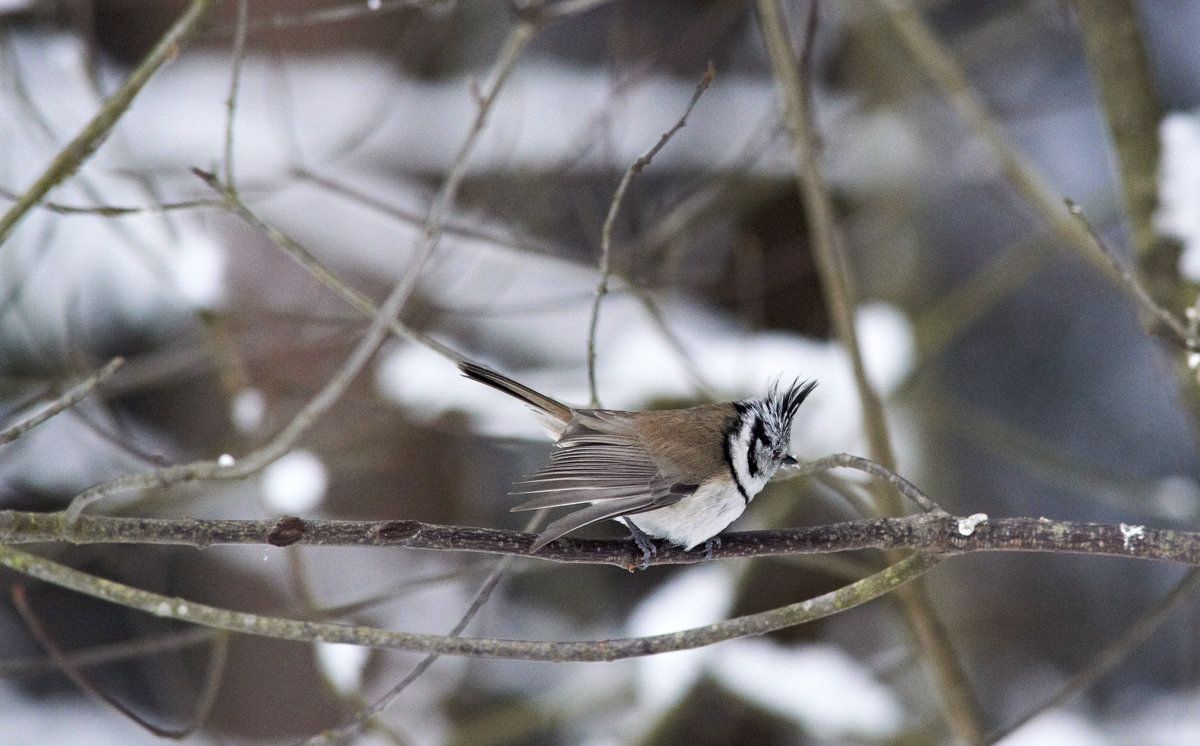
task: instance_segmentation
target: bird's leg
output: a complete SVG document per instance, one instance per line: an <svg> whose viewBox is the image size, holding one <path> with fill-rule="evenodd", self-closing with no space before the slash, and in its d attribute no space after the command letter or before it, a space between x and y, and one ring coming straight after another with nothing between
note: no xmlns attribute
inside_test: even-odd
<svg viewBox="0 0 1200 746"><path fill-rule="evenodd" d="M713 556L713 551L715 547L720 547L722 542L718 534L706 540L705 545L705 560L712 560Z"/></svg>
<svg viewBox="0 0 1200 746"><path fill-rule="evenodd" d="M627 517L623 517L622 520L628 528L636 545L643 552L643 570L648 569L651 557L657 555L657 548L651 537L639 528L631 521Z"/></svg>

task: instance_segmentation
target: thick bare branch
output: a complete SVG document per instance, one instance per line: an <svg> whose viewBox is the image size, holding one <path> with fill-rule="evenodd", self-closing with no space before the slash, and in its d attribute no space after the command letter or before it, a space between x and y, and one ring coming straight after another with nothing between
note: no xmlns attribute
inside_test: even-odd
<svg viewBox="0 0 1200 746"><path fill-rule="evenodd" d="M371 521L308 520L297 517L257 520L215 520L117 517L83 515L71 524L59 513L0 511L0 544L58 543L85 544L111 543L187 545L200 548L227 544L385 547L527 556L563 563L607 564L629 569L642 565L642 553L628 539L604 540L563 537L533 555L527 554L535 534L508 530L432 524L411 520ZM1167 561L1200 566L1200 533L1125 524L1107 524L1022 517L996 518L925 513L895 518L867 519L808 527L723 534L721 545L713 548L713 559L798 555L872 549L906 549L939 554L962 554L985 551L1047 552L1112 556ZM689 564L704 561L704 551L687 552L664 543L651 565Z"/></svg>

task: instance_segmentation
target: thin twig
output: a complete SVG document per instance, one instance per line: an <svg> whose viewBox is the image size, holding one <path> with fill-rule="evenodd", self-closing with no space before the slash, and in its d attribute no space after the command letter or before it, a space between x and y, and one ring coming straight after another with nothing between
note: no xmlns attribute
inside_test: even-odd
<svg viewBox="0 0 1200 746"><path fill-rule="evenodd" d="M334 729L329 729L303 742L307 746L338 741L362 730L370 720L385 710L415 681L426 672L439 657L439 653L430 653L417 664L406 676L369 706L362 709L349 723ZM450 638L459 636L482 608L488 603L495 588L512 567L513 556L509 555L501 558L482 583L469 606L449 633ZM544 509L536 512L527 523L525 532L532 532L542 523L548 511Z"/></svg>
<svg viewBox="0 0 1200 746"><path fill-rule="evenodd" d="M368 16L414 9L429 8L449 4L449 0L380 0L374 3L357 0L355 2L298 13L278 13L263 17L249 19L245 26L245 32L256 32L274 30L285 30L302 27L308 28L320 25L356 20ZM238 23L215 26L206 32L204 36L220 36L238 33Z"/></svg>
<svg viewBox="0 0 1200 746"><path fill-rule="evenodd" d="M675 353L692 385L703 395L715 401L720 397L719 392L701 371L700 367L684 343L670 326L656 299L641 287L630 285L629 288L632 295L642 305L653 325L663 337L669 349Z"/></svg>
<svg viewBox="0 0 1200 746"><path fill-rule="evenodd" d="M877 0L877 4L919 67L932 81L946 98L955 112L990 151L998 164L1004 177L1042 217L1054 232L1072 249L1089 261L1107 271L1108 267L1090 249L1087 237L1075 221L1068 219L1059 208L1060 194L1027 155L1011 144L1002 131L983 100L971 85L966 75L949 50L936 36L910 0Z"/></svg>
<svg viewBox="0 0 1200 746"><path fill-rule="evenodd" d="M72 665L81 668L131 660L161 653L175 652L204 643L210 643L218 632L200 627L188 627L179 631L67 651L63 651ZM22 676L41 674L51 671L58 670L59 666L49 657L37 656L6 658L0 662L0 679L12 679Z"/></svg>
<svg viewBox="0 0 1200 746"><path fill-rule="evenodd" d="M45 650L57 667L81 689L93 695L133 722L156 736L175 739L182 739L196 731L206 720L214 703L219 681L224 669L228 646L228 634L220 633L211 637L213 654L210 659L204 689L194 707L190 723L182 728L163 728L152 723L94 683L73 658L64 651L51 636L30 604L24 584L16 584L11 588L10 597L30 633Z"/></svg>
<svg viewBox="0 0 1200 746"><path fill-rule="evenodd" d="M258 229L274 244L315 279L341 297L352 307L368 318L374 318L379 310L379 306L332 271L305 247L249 207L238 194L219 181L214 174L194 169L195 174L224 198L223 204L233 210L249 224ZM463 361L463 356L447 346L409 326L399 319L393 319L390 325L390 332L399 339L408 339L427 347L457 364Z"/></svg>
<svg viewBox="0 0 1200 746"><path fill-rule="evenodd" d="M377 195L329 175L320 173L307 166L299 165L290 169L290 175L299 181L309 183L392 218L407 224L420 224L424 216L417 211L389 202ZM539 245L535 242L515 242L509 234L471 224L467 220L461 219L449 220L444 228L445 234L478 241L510 251L552 253L554 249L550 244Z"/></svg>
<svg viewBox="0 0 1200 746"><path fill-rule="evenodd" d="M241 81L242 68L244 63L248 9L248 0L238 0L234 40L232 53L233 59L229 91L226 101L227 112L224 139L224 180L230 189L236 191L236 182L234 176L233 150L234 146L234 124Z"/></svg>
<svg viewBox="0 0 1200 746"><path fill-rule="evenodd" d="M1170 613L1200 587L1200 567L1189 571L1173 590L1121 635L1092 658L1090 663L1070 678L1056 694L1010 724L988 735L990 743L997 743L1025 725L1037 716L1055 709L1064 704L1114 669L1165 622Z"/></svg>
<svg viewBox="0 0 1200 746"><path fill-rule="evenodd" d="M611 273L610 266L612 231L626 191L633 178L648 166L657 154L679 130L686 126L687 119L702 94L707 90L715 75L714 65L709 62L706 72L697 86L681 117L670 129L663 133L654 145L631 164L625 172L615 192L601 230L601 238L599 268L600 278L593 303L587 342L587 367L591 405L598 408L599 402L595 368L596 341L601 303L608 290Z"/></svg>
<svg viewBox="0 0 1200 746"><path fill-rule="evenodd" d="M37 208L61 215L91 215L107 217L148 214L162 214L168 212L201 208L221 208L225 204L218 200L188 200L154 205L136 206L99 205L91 206L71 205L50 201L42 201ZM0 186L0 198L16 201L20 198L18 194Z"/></svg>
<svg viewBox="0 0 1200 746"><path fill-rule="evenodd" d="M157 70L169 59L173 58L194 34L216 0L194 0L191 4L129 76L76 137L59 153L42 174L19 198L0 219L0 246L2 246L16 225L28 211L40 202L51 189L76 172L101 144L131 105L133 100Z"/></svg>
<svg viewBox="0 0 1200 746"><path fill-rule="evenodd" d="M123 357L115 357L98 370L73 387L41 411L10 427L0 431L0 445L13 441L61 412L74 406L111 377L125 362Z"/></svg>
<svg viewBox="0 0 1200 746"><path fill-rule="evenodd" d="M1178 318L1155 301L1145 289L1134 274L1107 244L1094 228L1081 207L1068 197L1064 201L1071 215L1075 217L1087 233L1096 249L1106 258L1127 294L1135 300L1142 311L1171 331L1177 343L1186 350L1197 350L1197 341Z"/></svg>
<svg viewBox="0 0 1200 746"><path fill-rule="evenodd" d="M72 415L81 426L126 455L144 463L149 468L156 468L170 465L170 460L162 453L143 449L133 442L121 428L121 423L115 421L111 422L111 428L97 421L87 407L77 407L72 410ZM108 415L114 421L120 412L107 409L100 409L99 414Z"/></svg>
<svg viewBox="0 0 1200 746"><path fill-rule="evenodd" d="M839 453L787 469L789 474L804 475L839 467L855 469L884 479L900 493L926 512L942 515L948 515L948 513L911 482L883 465L868 459L845 453Z"/></svg>

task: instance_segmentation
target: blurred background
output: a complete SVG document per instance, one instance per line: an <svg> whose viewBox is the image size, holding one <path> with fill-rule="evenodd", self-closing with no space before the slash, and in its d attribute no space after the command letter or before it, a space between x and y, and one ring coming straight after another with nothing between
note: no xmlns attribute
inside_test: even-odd
<svg viewBox="0 0 1200 746"><path fill-rule="evenodd" d="M129 361L98 393L0 449L0 509L59 511L81 490L116 476L252 450L271 439L341 367L369 322L260 229L235 214L191 169L232 179L246 205L359 292L379 303L410 267L428 215L523 17L544 17L505 75L437 244L401 317L411 328L568 403L588 402L587 357L603 224L624 171L679 120L711 60L717 75L680 130L630 186L613 225L609 283L595 334L597 392L604 407L635 409L759 395L776 377L820 380L798 417L792 444L804 459L845 451L869 456L849 361L832 335L778 93L755 4L729 0L552 3L520 12L506 3L375 2L249 2L243 55L236 55L238 3L218 3L199 35L154 77L97 152L0 244L0 424L15 423L116 354ZM1196 382L1179 349L1153 335L1062 204L1069 197L1172 313L1194 302L1200 243L1200 5L1189 2L853 2L821 3L812 50L812 96L824 170L858 303L856 322L870 379L883 397L900 470L948 510L1195 529L1200 513L1195 440ZM887 598L803 627L695 651L608 664L550 664L440 658L351 743L368 744L924 744L954 739L899 606ZM399 519L521 529L508 486L546 461L550 446L521 405L459 377L452 363L423 344L393 338L292 452L252 478L116 495L89 510L117 515L235 518ZM25 584L30 606L59 645L81 657L97 687L157 725L183 727L214 685L216 701L189 743L294 743L344 723L411 672L421 656L213 635L1 572L6 589ZM1100 558L988 553L942 563L925 582L989 732L1012 729L1151 612L1184 578L1186 567ZM37 546L40 555L144 589L237 610L447 634L497 561L493 557L371 548ZM589 640L667 632L783 605L834 589L883 566L878 551L827 557L727 561L642 572L517 560L464 634L537 640ZM7 211L188 6L180 1L0 2L0 202ZM1155 616L1151 633L1076 696L1011 732L1005 744L1200 743L1195 594ZM0 739L6 743L150 743L159 740L58 673L6 596L0 603ZM771 484L732 529L809 525L861 517L862 480L828 477ZM803 46L809 3L782 3L795 49ZM1133 36L1102 37L1121 10L1134 12ZM1099 84L1104 63L1128 73L1113 91ZM586 529L592 536L624 536L615 524ZM1124 102L1143 115L1110 124Z"/></svg>

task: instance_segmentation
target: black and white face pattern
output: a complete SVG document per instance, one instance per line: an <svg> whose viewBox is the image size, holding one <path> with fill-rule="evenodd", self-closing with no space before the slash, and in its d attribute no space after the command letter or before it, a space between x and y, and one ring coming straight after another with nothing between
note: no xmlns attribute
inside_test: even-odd
<svg viewBox="0 0 1200 746"><path fill-rule="evenodd" d="M787 459L792 425L797 409L817 383L795 381L785 391L774 385L765 397L735 403L739 416L733 428L726 434L725 447L735 484L744 499L748 502L759 492Z"/></svg>

